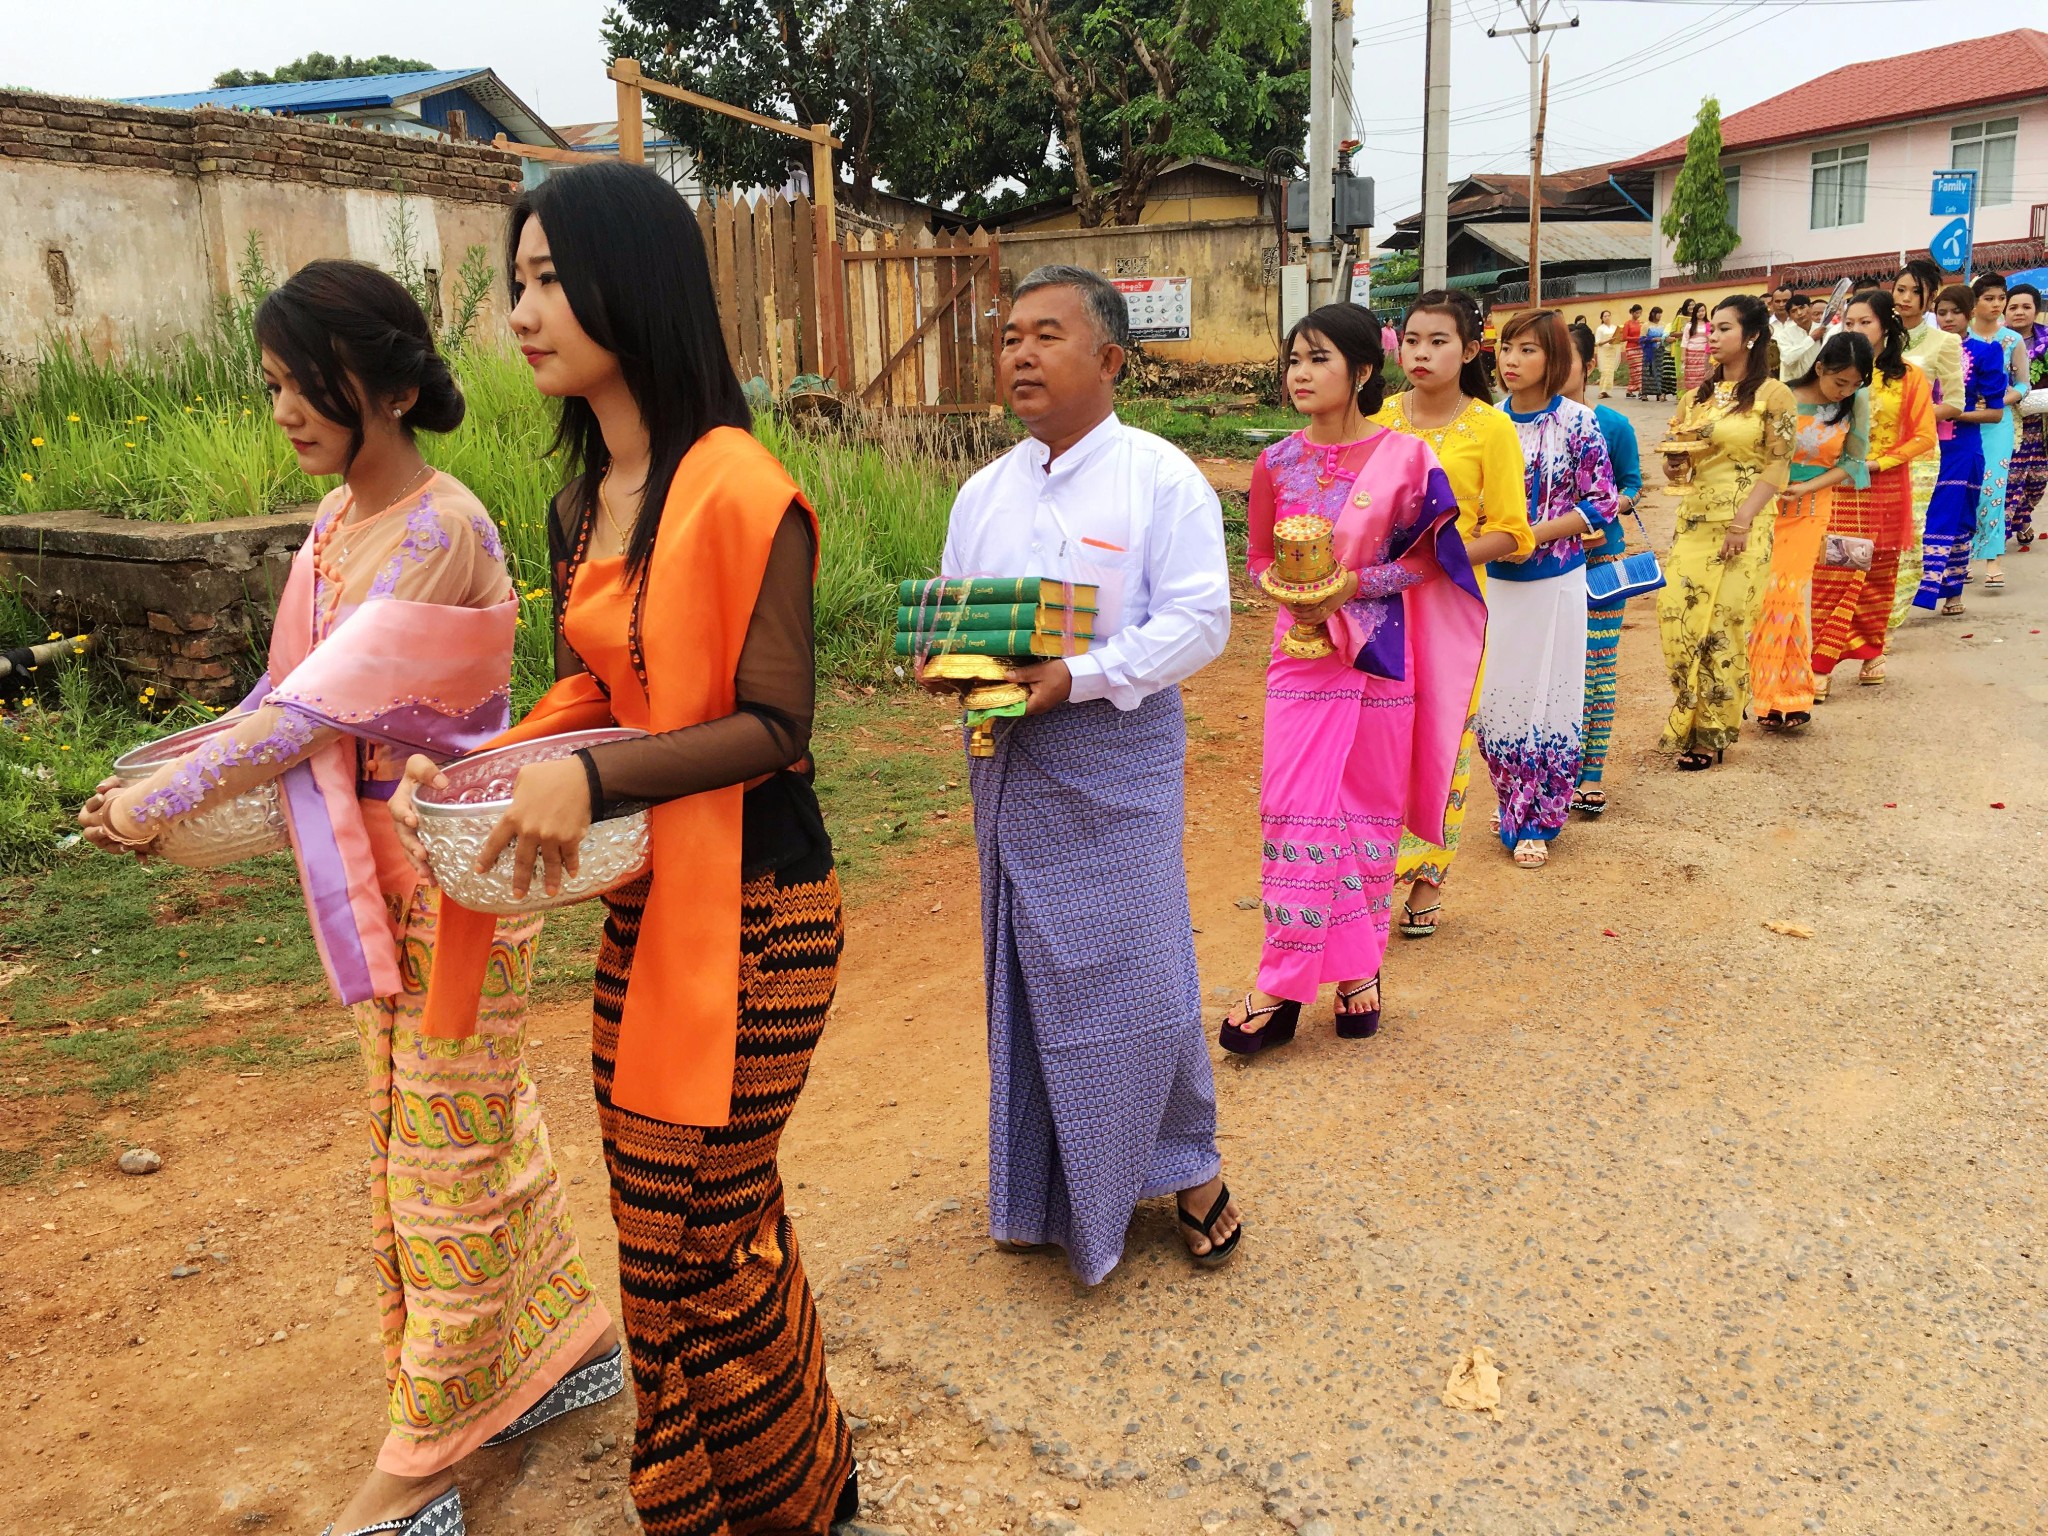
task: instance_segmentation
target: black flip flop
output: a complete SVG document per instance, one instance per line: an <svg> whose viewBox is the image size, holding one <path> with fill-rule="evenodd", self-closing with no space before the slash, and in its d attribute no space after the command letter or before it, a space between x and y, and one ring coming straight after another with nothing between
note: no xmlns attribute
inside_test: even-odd
<svg viewBox="0 0 2048 1536"><path fill-rule="evenodd" d="M1213 1226L1227 1208L1231 1197L1227 1185L1222 1188L1206 1219L1197 1222L1176 1199L1176 1207L1180 1222L1197 1232L1212 1245L1208 1252L1197 1255L1189 1249L1189 1259L1201 1268L1216 1268L1227 1262L1236 1249L1244 1230L1242 1220L1227 1240L1217 1243L1213 1236Z"/></svg>

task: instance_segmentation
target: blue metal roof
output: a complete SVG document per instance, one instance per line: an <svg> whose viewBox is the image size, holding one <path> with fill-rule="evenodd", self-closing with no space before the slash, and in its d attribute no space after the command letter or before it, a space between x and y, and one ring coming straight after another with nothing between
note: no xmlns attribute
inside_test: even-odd
<svg viewBox="0 0 2048 1536"><path fill-rule="evenodd" d="M295 114L337 113L389 106L445 89L488 73L482 68L422 71L329 80L234 87L124 99L130 104L173 109L191 109L203 106Z"/></svg>

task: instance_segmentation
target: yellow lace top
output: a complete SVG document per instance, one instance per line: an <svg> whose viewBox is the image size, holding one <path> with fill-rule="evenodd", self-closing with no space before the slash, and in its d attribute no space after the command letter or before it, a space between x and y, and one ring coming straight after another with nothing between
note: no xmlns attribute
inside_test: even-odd
<svg viewBox="0 0 2048 1536"><path fill-rule="evenodd" d="M1756 394L1750 410L1734 411L1735 384L1718 383L1708 401L1698 402L1692 394L1685 395L1671 421L1671 431L1706 429L1709 449L1697 459L1693 477L1679 509L1679 522L1729 522L1760 479L1780 490L1786 489L1798 426L1798 406L1791 389L1779 380L1766 379ZM1770 515L1768 503L1759 516Z"/></svg>
<svg viewBox="0 0 2048 1536"><path fill-rule="evenodd" d="M1372 422L1426 442L1440 461L1459 507L1457 526L1461 538L1469 541L1482 532L1509 532L1515 539L1515 556L1527 554L1535 548L1528 511L1525 468L1519 436L1512 421L1496 407L1474 398L1446 425L1421 429L1410 421L1405 410L1409 396L1405 391L1387 400Z"/></svg>

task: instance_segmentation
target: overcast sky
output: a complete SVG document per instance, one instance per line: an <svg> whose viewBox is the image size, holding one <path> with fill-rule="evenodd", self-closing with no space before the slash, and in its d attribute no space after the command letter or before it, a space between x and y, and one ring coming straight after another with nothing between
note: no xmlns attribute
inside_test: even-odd
<svg viewBox="0 0 2048 1536"><path fill-rule="evenodd" d="M119 97L201 89L227 67L268 69L309 52L410 55L443 67L490 66L543 118L558 124L610 118L615 112L599 31L606 0L358 0L331 8L250 0L93 0L80 9L39 0L0 0L0 82L59 93ZM1702 95L1717 94L1725 115L1841 65L2017 27L2037 0L1579 0L1572 6L1549 0L1548 21L1578 14L1578 28L1550 34L1553 77L1546 164L1561 169L1625 157L1687 132ZM1424 0L1357 0L1357 95L1366 145L1354 166L1378 179L1381 228L1419 205ZM1527 64L1512 40L1487 38L1487 27L1519 19L1512 0L1453 0L1451 173L1527 168Z"/></svg>

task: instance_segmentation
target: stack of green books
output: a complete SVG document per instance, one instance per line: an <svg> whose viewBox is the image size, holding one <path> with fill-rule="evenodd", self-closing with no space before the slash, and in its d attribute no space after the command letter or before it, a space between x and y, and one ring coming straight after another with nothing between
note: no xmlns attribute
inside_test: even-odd
<svg viewBox="0 0 2048 1536"><path fill-rule="evenodd" d="M929 654L1058 657L1086 653L1093 636L1098 587L1033 577L901 582L894 648L898 655Z"/></svg>

